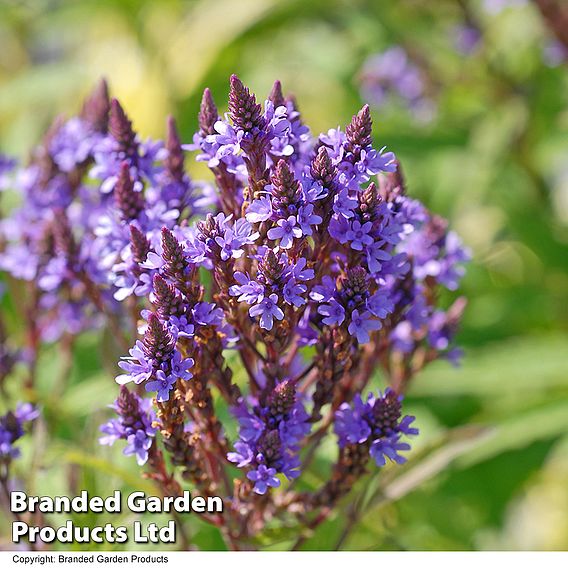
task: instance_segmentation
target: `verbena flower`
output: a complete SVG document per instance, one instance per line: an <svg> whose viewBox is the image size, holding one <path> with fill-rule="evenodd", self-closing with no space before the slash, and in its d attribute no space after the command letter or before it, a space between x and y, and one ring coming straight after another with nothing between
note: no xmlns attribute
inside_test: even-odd
<svg viewBox="0 0 568 568"><path fill-rule="evenodd" d="M26 425L36 419L39 415L39 410L29 403L19 403L15 411L11 411L0 417L0 463L9 463L12 459L17 458L20 454L19 448L15 445L18 440L24 436Z"/></svg>
<svg viewBox="0 0 568 568"><path fill-rule="evenodd" d="M264 404L259 404L258 400L250 399L250 406L242 402L233 410L240 424L240 440L235 443L235 451L228 454L228 459L240 467L253 468L247 474L248 479L254 482L254 492L264 494L269 487L278 487L281 481L276 477L278 473L284 474L287 478L292 479L298 476L300 463L298 454L300 441L310 431L309 418L300 399L298 399L294 384L289 380L284 380L273 388Z"/></svg>
<svg viewBox="0 0 568 568"><path fill-rule="evenodd" d="M29 360L36 358L39 344L105 326L127 355L119 362L120 393L113 407L118 415L102 426L101 444L124 443L124 453L135 457L165 494L177 494L186 481L201 495L222 494L226 502L226 532L236 539L254 536L269 519L296 515L299 524L332 508L365 472L369 461L401 463L416 430L402 410L402 395L415 374L427 363L441 357L457 362L460 352L453 343L466 300L459 298L447 308L439 302L440 289L456 290L470 254L445 221L408 196L396 155L373 142L371 109L366 104L345 127L314 135L305 124L296 103L276 82L266 100L260 102L238 77L232 76L227 114L220 114L209 90L205 90L198 115L199 131L184 145L172 118L168 119L165 141L142 141L121 104L110 98L104 83L92 94L78 117L56 123L27 165L12 172L10 164L0 169L0 177L21 194L22 205L0 224L4 246L0 254L0 266L29 285L30 337L39 338ZM334 429L339 443L330 474L317 489L303 493L292 484ZM411 91L413 74L406 58L393 57L392 79ZM192 180L185 171L186 151L210 167L209 180ZM390 385L384 394L362 398L377 367ZM230 408L239 428L234 440L233 429L221 408Z"/></svg>
<svg viewBox="0 0 568 568"><path fill-rule="evenodd" d="M410 444L400 441L402 437L417 435L419 431L410 425L416 420L413 416L402 416L401 411L402 396L397 395L394 391L387 389L385 393L376 397L370 394L365 402L358 394L351 405L344 402L336 413L335 431L342 447L348 444L367 444L370 448L370 454L378 466L384 466L388 460L398 463L404 463L407 459L398 452L410 450Z"/></svg>
<svg viewBox="0 0 568 568"><path fill-rule="evenodd" d="M118 440L126 440L126 445L123 451L124 455L135 455L138 465L144 465L148 459L148 452L155 438L156 430L152 425L156 418L151 406L151 400L141 398L123 386L117 399L112 406L118 416L101 425L100 430L105 435L100 438L100 443L104 445L112 445Z"/></svg>
<svg viewBox="0 0 568 568"><path fill-rule="evenodd" d="M404 49L399 46L392 46L383 52L372 55L366 60L360 72L360 81L362 96L374 106L379 108L385 106L388 100L393 97L403 102L418 119L425 121L430 120L434 111L434 104L428 95L424 77L418 66L413 63Z"/></svg>

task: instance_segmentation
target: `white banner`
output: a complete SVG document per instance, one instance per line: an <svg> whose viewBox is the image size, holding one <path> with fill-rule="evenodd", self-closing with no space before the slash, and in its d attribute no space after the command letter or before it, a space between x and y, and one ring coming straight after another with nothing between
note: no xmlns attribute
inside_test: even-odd
<svg viewBox="0 0 568 568"><path fill-rule="evenodd" d="M270 568L290 568L292 562L294 566L313 566L314 562L351 562L370 567L388 565L389 561L396 568L415 568L419 566L442 568L473 568L509 565L519 566L519 563L546 566L546 568L566 568L568 564L568 552L237 552L168 552L164 553L128 552L104 553L88 552L82 553L46 552L0 552L0 567L49 566L109 566L126 565L134 567L165 566L172 568L187 568L192 565L198 566L229 561L231 568L249 568L260 561L269 562Z"/></svg>

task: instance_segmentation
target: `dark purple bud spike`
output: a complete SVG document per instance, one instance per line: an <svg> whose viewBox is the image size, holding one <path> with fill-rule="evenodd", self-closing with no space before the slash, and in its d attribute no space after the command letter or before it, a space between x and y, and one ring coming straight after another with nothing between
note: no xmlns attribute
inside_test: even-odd
<svg viewBox="0 0 568 568"><path fill-rule="evenodd" d="M282 458L282 443L279 432L277 429L266 431L260 439L258 444L260 452L264 457L268 466L278 463Z"/></svg>
<svg viewBox="0 0 568 568"><path fill-rule="evenodd" d="M139 430L145 430L145 426L141 417L142 413L140 407L138 398L134 393L130 392L126 386L122 384L116 402L117 413L121 418L122 425L126 428L131 428L135 431Z"/></svg>
<svg viewBox="0 0 568 568"><path fill-rule="evenodd" d="M346 135L347 139L351 145L363 147L370 145L372 141L372 121L370 113L369 105L366 104L357 114L353 116L351 122L346 128Z"/></svg>
<svg viewBox="0 0 568 568"><path fill-rule="evenodd" d="M285 105L285 99L283 95L281 83L279 80L276 80L273 85L272 89L268 97L268 98L274 105L276 107Z"/></svg>
<svg viewBox="0 0 568 568"><path fill-rule="evenodd" d="M284 270L284 266L280 262L272 249L268 249L265 254L262 260L260 261L258 266L259 272L258 278L262 283L270 286L278 282L280 279Z"/></svg>
<svg viewBox="0 0 568 568"><path fill-rule="evenodd" d="M357 266L347 270L346 274L343 276L341 285L342 289L341 292L346 302L350 303L353 302L352 308L356 308L365 300L368 295L369 285L368 272L361 266Z"/></svg>
<svg viewBox="0 0 568 568"><path fill-rule="evenodd" d="M379 207L382 200L379 194L375 183L371 182L367 188L358 195L359 205L358 209L361 223L373 222L379 217Z"/></svg>
<svg viewBox="0 0 568 568"><path fill-rule="evenodd" d="M383 200L389 203L395 201L400 196L405 195L406 191L405 181L402 167L399 161L395 159L396 171L379 176L379 192Z"/></svg>
<svg viewBox="0 0 568 568"><path fill-rule="evenodd" d="M326 148L322 146L318 149L318 153L313 160L311 166L311 174L313 178L321 183L325 188L330 188L337 176L337 168L333 163Z"/></svg>
<svg viewBox="0 0 568 568"><path fill-rule="evenodd" d="M136 139L136 135L132 128L132 124L117 99L112 99L110 104L109 127L109 132L117 141L125 152L132 152L136 150L137 146Z"/></svg>
<svg viewBox="0 0 568 568"><path fill-rule="evenodd" d="M180 182L184 180L185 171L184 170L184 154L181 145L181 141L179 136L174 117L168 117L167 127L168 131L167 134L166 146L168 154L165 160L165 165L168 172L173 180Z"/></svg>
<svg viewBox="0 0 568 568"><path fill-rule="evenodd" d="M376 430L384 436L387 436L394 431L401 417L402 411L401 403L397 394L392 390L388 390L382 398L377 399L372 411L373 421L373 425Z"/></svg>
<svg viewBox="0 0 568 568"><path fill-rule="evenodd" d="M180 294L176 293L176 288L170 284L160 275L156 274L153 279L153 285L155 298L153 303L159 316L164 319L172 315L181 315L183 311L183 300Z"/></svg>
<svg viewBox="0 0 568 568"><path fill-rule="evenodd" d="M81 116L96 132L106 133L108 128L110 104L108 85L105 79L101 79L100 81L86 100L81 111Z"/></svg>
<svg viewBox="0 0 568 568"><path fill-rule="evenodd" d="M130 170L128 162L122 162L120 168L118 179L115 186L114 193L116 204L121 216L122 220L127 221L135 220L144 208L144 200L141 192L135 191L134 182L130 175Z"/></svg>
<svg viewBox="0 0 568 568"><path fill-rule="evenodd" d="M151 313L148 319L148 325L142 341L145 354L151 359L158 361L166 360L175 347L175 341L165 325L160 320L156 313Z"/></svg>
<svg viewBox="0 0 568 568"><path fill-rule="evenodd" d="M285 415L291 411L296 401L296 388L291 380L286 379L277 385L273 390L269 397L269 405L270 413L274 416Z"/></svg>
<svg viewBox="0 0 568 568"><path fill-rule="evenodd" d="M260 130L265 128L266 122L262 113L262 109L261 105L256 103L255 97L236 75L232 75L230 81L229 104L229 113L235 125L240 128L246 131L250 131L256 128Z"/></svg>
<svg viewBox="0 0 568 568"><path fill-rule="evenodd" d="M141 263L145 261L150 250L150 243L142 231L135 225L131 223L130 227L130 238L133 257L134 261L138 263Z"/></svg>
<svg viewBox="0 0 568 568"><path fill-rule="evenodd" d="M184 281L188 271L188 263L185 257L182 246L172 232L168 229L164 227L161 232L163 253L162 256L166 264L165 267L166 274L171 278L182 282Z"/></svg>
<svg viewBox="0 0 568 568"><path fill-rule="evenodd" d="M291 205L298 203L301 197L301 188L298 180L296 180L292 170L285 160L280 160L277 165L274 174L271 179L272 185L272 193L277 202L276 206L285 208Z"/></svg>
<svg viewBox="0 0 568 568"><path fill-rule="evenodd" d="M211 93L210 89L206 88L203 93L198 119L200 130L203 136L214 134L214 126L219 118L218 111Z"/></svg>
<svg viewBox="0 0 568 568"><path fill-rule="evenodd" d="M54 210L54 215L52 227L55 249L57 253L69 259L74 258L76 251L76 245L66 212L62 209Z"/></svg>

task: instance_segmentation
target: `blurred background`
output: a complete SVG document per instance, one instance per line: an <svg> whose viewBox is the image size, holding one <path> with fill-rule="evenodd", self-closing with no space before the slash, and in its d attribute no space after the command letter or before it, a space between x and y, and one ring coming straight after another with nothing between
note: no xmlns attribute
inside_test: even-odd
<svg viewBox="0 0 568 568"><path fill-rule="evenodd" d="M469 302L459 340L466 353L459 370L439 361L418 376L408 396L409 410L417 416L423 435L412 463L385 486L351 534L342 537L342 518L336 517L304 546L317 549L333 548L342 538L345 548L379 550L568 549L568 52L556 39L534 3L527 0L239 0L164 0L0 1L0 151L23 158L56 116L78 112L82 99L102 75L108 79L112 93L122 101L141 136L163 137L167 113L177 117L184 141L191 141L203 87L209 86L220 106L227 99L229 74L236 73L263 99L276 78L296 97L305 122L316 132L345 125L365 101L372 105L375 143L394 151L403 164L410 194L423 200L434 212L448 217L474 254L462 287ZM45 455L22 458L19 471L31 494L87 489L106 496L113 488L149 488L138 476L136 465L96 443L103 407L115 398L114 370L97 339L82 338L72 365L70 386L60 393L53 384L65 361L46 350L41 398L49 425L35 429ZM204 549L222 546L217 534L198 522L192 529L195 542Z"/></svg>

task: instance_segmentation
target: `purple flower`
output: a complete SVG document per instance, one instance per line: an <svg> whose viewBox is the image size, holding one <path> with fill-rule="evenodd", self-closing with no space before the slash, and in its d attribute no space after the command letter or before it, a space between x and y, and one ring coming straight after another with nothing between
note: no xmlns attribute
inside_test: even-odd
<svg viewBox="0 0 568 568"><path fill-rule="evenodd" d="M9 177L16 165L16 160L0 153L0 192L8 188L9 184Z"/></svg>
<svg viewBox="0 0 568 568"><path fill-rule="evenodd" d="M235 451L227 453L227 459L231 462L236 464L240 468L244 467L248 465L252 462L254 458L254 454L249 444L245 442L236 442L234 445Z"/></svg>
<svg viewBox="0 0 568 568"><path fill-rule="evenodd" d="M190 358L186 358L184 359L179 351L175 351L173 356L170 362L171 372L172 376L178 379L185 380L189 380L194 375L189 371L194 365L194 360Z"/></svg>
<svg viewBox="0 0 568 568"><path fill-rule="evenodd" d="M413 416L402 416L402 397L397 395L393 390L387 389L385 393L376 397L370 394L365 402L359 395L355 396L352 404L343 403L335 414L335 423L334 427L341 447L351 444L362 444L370 442L369 453L379 467L386 465L387 459L400 464L407 460L398 453L410 449L410 445L399 440L403 436L412 436L418 434L418 430L410 426L414 420Z"/></svg>
<svg viewBox="0 0 568 568"><path fill-rule="evenodd" d="M470 55L475 52L482 40L482 35L479 29L475 26L468 24L463 24L457 25L452 29L452 36L453 44L457 52L463 55Z"/></svg>
<svg viewBox="0 0 568 568"><path fill-rule="evenodd" d="M336 288L335 280L330 277L329 275L325 275L322 279L321 284L314 285L310 293L310 298L317 302L328 302L333 296L335 292Z"/></svg>
<svg viewBox="0 0 568 568"><path fill-rule="evenodd" d="M307 236L312 235L312 230L311 225L316 225L322 223L322 217L314 213L314 205L310 203L299 208L298 213L297 220L303 234Z"/></svg>
<svg viewBox="0 0 568 568"><path fill-rule="evenodd" d="M379 290L367 300L367 308L373 315L381 319L386 318L394 310L394 306L388 290L384 288Z"/></svg>
<svg viewBox="0 0 568 568"><path fill-rule="evenodd" d="M273 240L280 239L280 246L284 249L288 249L292 246L294 238L300 238L302 235L302 230L297 224L295 216L290 216L286 219L280 219L277 223L277 227L274 227L268 231L268 237Z"/></svg>
<svg viewBox="0 0 568 568"><path fill-rule="evenodd" d="M343 217L347 219L354 217L354 210L357 206L357 200L352 197L348 191L346 187L337 194L334 202L333 209L336 214Z"/></svg>
<svg viewBox="0 0 568 568"><path fill-rule="evenodd" d="M332 218L332 219L329 225L329 234L335 239L339 242L343 244L348 241L348 234L351 230L351 225L344 216L340 216Z"/></svg>
<svg viewBox="0 0 568 568"><path fill-rule="evenodd" d="M294 279L298 281L305 282L313 279L315 274L313 268L306 268L307 262L304 257L300 257L296 263L290 265L290 274Z"/></svg>
<svg viewBox="0 0 568 568"><path fill-rule="evenodd" d="M305 304L307 302L303 296L308 288L305 285L296 283L294 280L289 280L285 285L282 291L283 298L286 303L299 307Z"/></svg>
<svg viewBox="0 0 568 568"><path fill-rule="evenodd" d="M169 400L170 392L174 387L177 380L177 377L172 374L167 375L163 370L158 370L155 374L155 379L151 381L146 382L145 388L147 392L157 391L157 398L158 402L164 402Z"/></svg>
<svg viewBox="0 0 568 568"><path fill-rule="evenodd" d="M217 236L215 240L221 250L221 259L226 260L230 258L240 258L244 252L241 248L241 243L235 236L231 229L226 229L223 236Z"/></svg>
<svg viewBox="0 0 568 568"><path fill-rule="evenodd" d="M431 116L432 102L426 97L424 80L421 71L410 59L404 49L398 46L394 46L381 53L371 55L364 64L360 73L362 97L376 107L383 107L389 98L393 96L405 102L409 109L421 120L428 120Z"/></svg>
<svg viewBox="0 0 568 568"><path fill-rule="evenodd" d="M254 223L262 222L268 220L272 215L272 204L270 196L262 196L258 199L252 201L248 208L245 216L247 221Z"/></svg>
<svg viewBox="0 0 568 568"><path fill-rule="evenodd" d="M62 127L58 129L50 142L49 151L54 161L63 172L69 172L78 165L82 164L92 155L93 151L102 139L102 135L96 132L82 119L75 117L66 122Z"/></svg>
<svg viewBox="0 0 568 568"><path fill-rule="evenodd" d="M348 330L350 334L356 337L359 343L367 343L370 339L370 333L381 328L382 326L380 321L371 318L370 314L365 312L361 313L356 309L351 313L351 322L348 327Z"/></svg>
<svg viewBox="0 0 568 568"><path fill-rule="evenodd" d="M118 398L111 407L115 410L118 416L101 425L100 430L105 435L98 440L101 445L112 445L119 440L124 440L128 443L122 452L126 455L135 455L139 466L144 465L148 458L148 451L152 445L156 430L152 425L156 418L149 399L143 399L122 385Z"/></svg>
<svg viewBox="0 0 568 568"><path fill-rule="evenodd" d="M207 302L200 302L195 305L193 311L194 321L200 325L220 325L223 320L223 310L214 304Z"/></svg>
<svg viewBox="0 0 568 568"><path fill-rule="evenodd" d="M384 242L380 241L375 241L366 247L367 263L370 271L374 273L380 272L382 268L382 263L389 260L393 257L385 249Z"/></svg>
<svg viewBox="0 0 568 568"><path fill-rule="evenodd" d="M148 451L153 442L152 438L148 436L144 430L137 430L135 433L131 434L127 437L127 445L123 451L124 455L135 455L139 466L143 466L146 462L148 458Z"/></svg>
<svg viewBox="0 0 568 568"><path fill-rule="evenodd" d="M562 43L556 40L549 40L544 47L542 57L545 64L550 67L557 67L568 60L568 48Z"/></svg>
<svg viewBox="0 0 568 568"><path fill-rule="evenodd" d="M282 320L284 317L284 313L278 306L278 297L275 293L269 296L264 298L260 303L253 306L249 309L249 314L253 317L260 316L260 327L269 331L273 328L273 319Z"/></svg>
<svg viewBox="0 0 568 568"><path fill-rule="evenodd" d="M17 420L23 423L30 422L34 420L40 416L40 410L36 407L30 403L17 403L16 409L14 413Z"/></svg>
<svg viewBox="0 0 568 568"><path fill-rule="evenodd" d="M318 307L318 313L325 316L322 322L327 325L335 325L333 324L341 325L345 319L345 311L342 305L333 298L331 298L328 304L325 304Z"/></svg>
<svg viewBox="0 0 568 568"><path fill-rule="evenodd" d="M372 227L372 223L368 222L363 224L356 220L350 224L350 229L346 231L345 236L346 240L351 242L351 248L360 251L366 246L373 244L373 238L368 234Z"/></svg>
<svg viewBox="0 0 568 568"><path fill-rule="evenodd" d="M20 455L20 450L14 444L25 435L25 426L39 416L39 410L28 403L19 403L16 408L15 412L9 412L0 417L0 461L9 463L10 460L16 458Z"/></svg>
<svg viewBox="0 0 568 568"><path fill-rule="evenodd" d="M370 409L368 404L362 401L360 394L354 398L353 405L353 410L348 403L343 403L336 412L334 428L342 446L346 444L359 444L364 442L368 439L372 432L370 425L366 419L366 415L369 413Z"/></svg>
<svg viewBox="0 0 568 568"><path fill-rule="evenodd" d="M125 429L122 423L119 419L111 419L106 423L100 426L100 431L106 435L99 438L99 443L102 445L107 445L112 446L117 440L125 438Z"/></svg>
<svg viewBox="0 0 568 568"><path fill-rule="evenodd" d="M185 337L189 338L193 337L195 330L195 326L188 320L187 316L183 315L179 317L175 316L169 316L168 324L173 335L174 335L178 338Z"/></svg>
<svg viewBox="0 0 568 568"><path fill-rule="evenodd" d="M248 275L241 272L235 272L234 277L239 284L230 287L229 292L231 296L238 296L238 300L239 302L243 301L249 304L252 304L261 301L264 297L264 287L256 281L250 279Z"/></svg>
<svg viewBox="0 0 568 568"><path fill-rule="evenodd" d="M379 468L386 465L387 458L388 459L398 464L406 463L406 458L397 453L401 451L406 451L411 449L410 444L398 441L398 437L394 436L394 437L382 439L378 439L373 442L370 449L370 453Z"/></svg>
<svg viewBox="0 0 568 568"><path fill-rule="evenodd" d="M277 384L271 391L262 405L256 400L250 400L255 412L251 410L243 403L232 409L239 422L239 440L234 444L235 451L228 454L228 459L239 467L254 465L258 469L248 474L249 479L266 483L258 487L264 492L270 487L277 487L281 482L275 477L277 473L281 473L291 480L299 475L298 469L300 465L298 454L300 442L310 431L309 417L304 408L301 397L297 392L293 382L285 379ZM266 480L267 475L275 480L272 482ZM265 382L266 378L259 378L259 383Z"/></svg>
<svg viewBox="0 0 568 568"><path fill-rule="evenodd" d="M280 481L276 476L276 470L273 468L268 468L264 465L260 464L257 469L247 473L247 477L249 480L254 481L254 490L256 493L264 495L269 487L275 488L280 486Z"/></svg>
<svg viewBox="0 0 568 568"><path fill-rule="evenodd" d="M134 347L129 350L130 356L129 358L124 357L118 364L120 368L126 371L126 374L123 374L116 377L116 382L121 385L133 381L138 384L149 378L152 374L152 362L148 360L144 352L144 348L141 341L137 341Z"/></svg>
<svg viewBox="0 0 568 568"><path fill-rule="evenodd" d="M147 255L146 261L139 263L140 268L145 268L151 270L156 270L162 268L165 264L164 260L162 256L152 251L150 251Z"/></svg>
<svg viewBox="0 0 568 568"><path fill-rule="evenodd" d="M251 413L245 404L242 404L232 410L239 423L239 435L241 439L247 442L254 442L258 440L264 428L263 421L257 416Z"/></svg>

